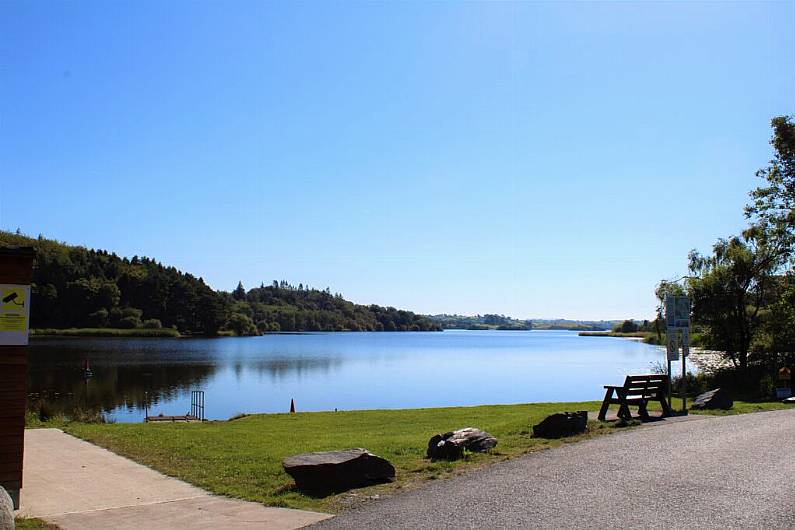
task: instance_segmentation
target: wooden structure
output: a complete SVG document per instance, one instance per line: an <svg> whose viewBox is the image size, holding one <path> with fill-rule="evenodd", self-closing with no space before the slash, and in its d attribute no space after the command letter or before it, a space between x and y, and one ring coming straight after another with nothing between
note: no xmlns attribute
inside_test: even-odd
<svg viewBox="0 0 795 530"><path fill-rule="evenodd" d="M6 489L12 498L15 508L19 508L19 497L22 486L25 414L26 407L27 361L27 344L8 345L0 341L0 485ZM35 253L31 247L0 247L0 284L8 284L29 286L32 280L32 269ZM27 336L27 326L24 334Z"/></svg>
<svg viewBox="0 0 795 530"><path fill-rule="evenodd" d="M204 421L200 418L189 414L186 415L168 416L160 414L155 416L145 416L145 422L149 423L166 422L173 423L177 422L186 423L195 422L199 422Z"/></svg>
<svg viewBox="0 0 795 530"><path fill-rule="evenodd" d="M145 398L145 405L146 409L144 421L148 423L151 422L201 422L205 420L204 412L205 408L204 391L197 391L195 390L191 392L191 412L185 415L167 416L161 414L154 416L149 416L148 405L148 392Z"/></svg>
<svg viewBox="0 0 795 530"><path fill-rule="evenodd" d="M638 413L643 418L648 418L647 405L649 401L658 401L661 405L664 417L672 413L666 398L669 381L668 375L662 374L649 374L645 375L627 375L623 386L613 386L605 385L606 393L598 416L599 420L604 421L610 404L619 404L618 418L631 419L630 406L638 406Z"/></svg>

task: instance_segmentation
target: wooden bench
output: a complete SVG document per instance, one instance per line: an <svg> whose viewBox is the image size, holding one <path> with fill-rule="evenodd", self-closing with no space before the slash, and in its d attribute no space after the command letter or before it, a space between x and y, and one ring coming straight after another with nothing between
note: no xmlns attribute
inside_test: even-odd
<svg viewBox="0 0 795 530"><path fill-rule="evenodd" d="M652 374L645 375L628 375L623 386L613 386L605 385L606 393L598 417L600 421L605 421L607 411L611 404L619 404L618 418L631 419L629 405L638 406L638 414L643 418L648 418L647 405L649 401L658 401L661 405L664 417L672 414L666 398L669 382L668 375ZM612 397L615 392L616 396Z"/></svg>

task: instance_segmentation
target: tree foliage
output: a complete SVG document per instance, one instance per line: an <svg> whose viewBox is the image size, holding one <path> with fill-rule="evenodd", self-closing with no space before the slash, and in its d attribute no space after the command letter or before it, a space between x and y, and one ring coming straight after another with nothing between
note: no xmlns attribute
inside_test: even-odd
<svg viewBox="0 0 795 530"><path fill-rule="evenodd" d="M765 307L775 300L776 281L774 274L781 257L776 253L770 251L753 239L734 237L727 240L721 239L713 246L712 255L705 256L691 251L689 268L692 275L688 283L688 292L692 300L693 320L703 327L702 346L723 352L738 367L744 370L748 364L748 355L765 313Z"/></svg>
<svg viewBox="0 0 795 530"><path fill-rule="evenodd" d="M795 246L795 125L790 116L780 116L772 120L773 135L771 141L774 155L766 167L756 173L765 182L750 193L751 203L744 208L751 225L740 235L718 240L709 254L704 255L694 250L689 255L689 275L684 289L675 282L663 282L658 288L657 294L661 304L665 294L687 294L692 298L693 322L700 334L700 346L722 352L735 366L742 388L747 389L754 384L749 378L769 371L771 378L781 362L792 362L795 347L795 277L792 269ZM658 316L662 316L662 304L658 308Z"/></svg>
<svg viewBox="0 0 795 530"><path fill-rule="evenodd" d="M752 203L746 206L746 215L752 222L752 229L758 238L765 237L769 242L769 246L779 249L787 256L791 256L795 247L795 125L791 116L780 116L773 119L771 123L773 134L771 144L774 150L774 156L767 166L757 171L757 176L763 179L764 183L751 192Z"/></svg>
<svg viewBox="0 0 795 530"><path fill-rule="evenodd" d="M36 251L32 288L31 327L38 328L97 327L138 328L174 327L182 333L214 335L226 329L242 336L274 331L422 331L439 329L438 325L425 317L391 307L356 305L328 289L320 290L300 284L297 288L284 281L246 291L241 282L231 293L212 289L201 279L146 257L123 258L103 250L92 250L42 238L34 239L23 235L0 231L0 245L32 246Z"/></svg>

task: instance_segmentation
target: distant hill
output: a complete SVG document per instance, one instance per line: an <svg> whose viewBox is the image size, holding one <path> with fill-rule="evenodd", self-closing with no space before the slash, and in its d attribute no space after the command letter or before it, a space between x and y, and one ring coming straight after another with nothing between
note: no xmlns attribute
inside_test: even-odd
<svg viewBox="0 0 795 530"><path fill-rule="evenodd" d="M621 320L610 320L588 321L561 319L532 319L533 328L540 330L560 330L583 331L598 331L611 330L622 322Z"/></svg>
<svg viewBox="0 0 795 530"><path fill-rule="evenodd" d="M489 330L487 329L510 330L531 330L533 327L530 321L519 320L504 316L505 315L490 314L470 316L458 315L439 314L437 315L428 315L429 319L438 324L444 329Z"/></svg>
<svg viewBox="0 0 795 530"><path fill-rule="evenodd" d="M439 314L435 315L428 315L428 318L437 323L444 329L458 329L481 330L493 329L506 330L560 330L583 331L598 331L611 330L623 321L617 320L584 321L563 319L529 319L523 320L511 318L504 315L490 314L469 316L453 314Z"/></svg>
<svg viewBox="0 0 795 530"><path fill-rule="evenodd" d="M427 318L408 311L374 305L359 305L346 300L339 294L302 285L294 286L282 280L246 291L241 284L232 292L216 291L198 277L146 257L120 257L111 252L70 245L43 237L33 238L0 230L0 246L33 246L37 253L32 283L31 328L174 328L184 334L214 335L225 332L246 335L279 331L417 331L440 330L440 326Z"/></svg>

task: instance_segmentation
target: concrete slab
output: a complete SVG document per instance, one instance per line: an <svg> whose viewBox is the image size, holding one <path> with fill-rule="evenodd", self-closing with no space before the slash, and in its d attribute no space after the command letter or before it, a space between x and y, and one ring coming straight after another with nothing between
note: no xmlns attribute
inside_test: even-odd
<svg viewBox="0 0 795 530"><path fill-rule="evenodd" d="M71 436L57 429L26 430L23 484L19 516L38 517L56 524L65 530L103 528L125 529L222 528L263 528L286 529L300 528L331 517L327 514L297 510L267 507L257 503L217 496L122 457L104 449Z"/></svg>

